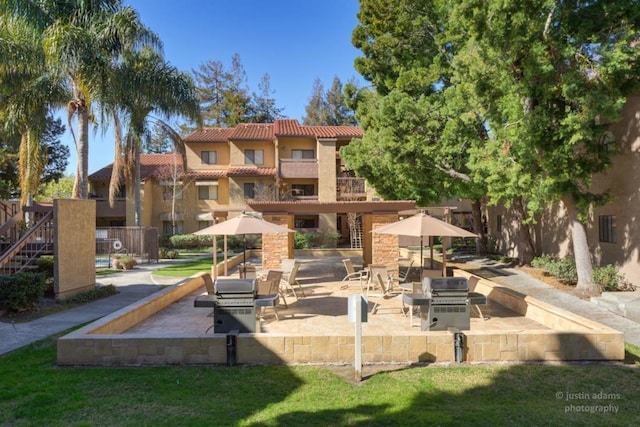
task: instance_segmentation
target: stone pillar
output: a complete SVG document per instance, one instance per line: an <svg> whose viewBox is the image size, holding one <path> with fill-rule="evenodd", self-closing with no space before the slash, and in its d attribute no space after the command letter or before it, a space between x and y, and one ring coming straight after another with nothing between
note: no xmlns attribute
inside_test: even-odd
<svg viewBox="0 0 640 427"><path fill-rule="evenodd" d="M266 233L262 235L262 270L276 270L280 269L282 258L289 258L289 238L293 239L292 233ZM288 214L268 214L264 213L262 218L266 221L289 228L288 219Z"/></svg>
<svg viewBox="0 0 640 427"><path fill-rule="evenodd" d="M65 298L95 288L96 273L95 268L96 246L96 200L60 199L54 201L54 290L56 298Z"/></svg>
<svg viewBox="0 0 640 427"><path fill-rule="evenodd" d="M390 271L397 277L399 266L398 260L399 256L399 239L397 235L383 234L372 232L372 264L382 264L391 267ZM397 213L373 213L371 216L371 224L372 230L398 221L398 217Z"/></svg>

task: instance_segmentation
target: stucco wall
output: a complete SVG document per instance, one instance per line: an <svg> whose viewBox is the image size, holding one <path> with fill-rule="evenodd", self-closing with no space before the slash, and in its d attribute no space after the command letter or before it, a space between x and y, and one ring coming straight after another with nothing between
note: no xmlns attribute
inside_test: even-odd
<svg viewBox="0 0 640 427"><path fill-rule="evenodd" d="M54 201L54 256L55 260L54 269L54 291L57 298L66 298L75 294L95 288L95 265L96 245L95 230L96 204L94 200L60 199Z"/></svg>

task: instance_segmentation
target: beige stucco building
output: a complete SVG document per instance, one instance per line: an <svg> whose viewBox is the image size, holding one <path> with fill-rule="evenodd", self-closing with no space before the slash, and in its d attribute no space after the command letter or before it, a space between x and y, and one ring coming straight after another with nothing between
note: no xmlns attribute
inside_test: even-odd
<svg viewBox="0 0 640 427"><path fill-rule="evenodd" d="M611 197L607 204L592 209L587 220L587 237L594 266L616 265L629 281L636 286L640 286L640 223L637 222L640 217L640 95L630 96L623 110L623 119L610 127L611 137L607 143L616 144L620 151L613 159L612 164L605 174L594 177L591 187L595 193L608 191ZM541 254L549 254L562 257L572 254L571 235L567 217L561 203L557 203L547 209L534 228L534 236L537 252ZM509 224L512 219L505 208L488 208L488 232L498 251L509 256L517 256L518 243L510 232Z"/></svg>
<svg viewBox="0 0 640 427"><path fill-rule="evenodd" d="M249 209L248 202L279 200L305 202L332 202L348 200L370 201L375 194L363 179L352 176L339 155L339 149L353 139L363 137L360 128L352 126L302 126L294 119L278 119L275 123L259 124L241 124L233 128L207 128L192 133L184 139L186 150L186 169L180 156L167 154L141 156L141 181L142 225L156 227L164 234L190 233L212 224L214 219L223 220ZM112 164L90 175L91 194L97 201L97 227L134 225L135 216L132 189L123 190L114 207L108 207L107 200ZM292 219L296 230L337 231L348 237L346 216L335 213L314 212L297 215Z"/></svg>

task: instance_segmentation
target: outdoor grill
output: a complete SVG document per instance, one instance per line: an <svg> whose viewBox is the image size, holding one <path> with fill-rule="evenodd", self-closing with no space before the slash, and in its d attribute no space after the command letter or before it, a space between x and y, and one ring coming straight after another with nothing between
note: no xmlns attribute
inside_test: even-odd
<svg viewBox="0 0 640 427"><path fill-rule="evenodd" d="M455 328L459 330L470 330L470 311L471 301L469 297L469 288L467 279L460 277L450 277L432 278L428 277L423 280L422 286L424 295L429 301L427 309L423 308L421 318L421 329L425 331L431 330L434 331L447 330L450 328Z"/></svg>
<svg viewBox="0 0 640 427"><path fill-rule="evenodd" d="M256 331L256 313L254 304L256 292L256 286L255 279L217 279L214 284L215 291L214 312L214 333L227 333L236 330L239 332L250 332L252 333Z"/></svg>

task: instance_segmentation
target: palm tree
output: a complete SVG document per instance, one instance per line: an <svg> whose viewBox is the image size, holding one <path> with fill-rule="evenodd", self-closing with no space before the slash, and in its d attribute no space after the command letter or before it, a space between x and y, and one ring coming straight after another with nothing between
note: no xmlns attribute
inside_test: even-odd
<svg viewBox="0 0 640 427"><path fill-rule="evenodd" d="M109 101L104 103L105 111L113 117L115 132L115 155L110 186L110 203L119 189L122 168L127 187L133 189L135 204L135 222L139 227L141 220L140 187L140 152L143 138L148 137L150 132L149 122L153 121L161 127L173 141L177 149L183 156L183 164L187 165L181 137L164 120L149 116L153 111L164 118L179 115L196 122L200 126L202 121L194 84L190 76L167 63L158 53L150 49L142 49L137 52L125 52L123 59L112 71L110 83L107 87ZM122 126L125 122L127 131L123 139ZM106 92L103 99L107 99Z"/></svg>
<svg viewBox="0 0 640 427"><path fill-rule="evenodd" d="M69 0L52 2L48 0L3 0L0 7L0 13L10 15L22 20L40 35L44 49L47 68L66 79L73 94L67 105L69 127L76 145L78 164L74 189L74 197L85 199L88 195L88 132L91 108L94 101L100 102L98 95L104 82L105 75L119 55L126 51L134 51L144 46L160 49L161 43L157 36L142 24L136 11L128 6L123 6L121 0ZM77 135L73 132L72 119L77 116Z"/></svg>
<svg viewBox="0 0 640 427"><path fill-rule="evenodd" d="M45 59L39 36L32 26L26 25L23 21L3 12L0 16L0 52L3 59L0 63L0 117L4 133L8 135L20 135L19 159L18 164L21 199L22 205L31 205L32 198L37 192L41 175L47 160L47 153L42 152L40 141L49 123L52 108L63 103L69 95L63 82L47 71L45 67Z"/></svg>

